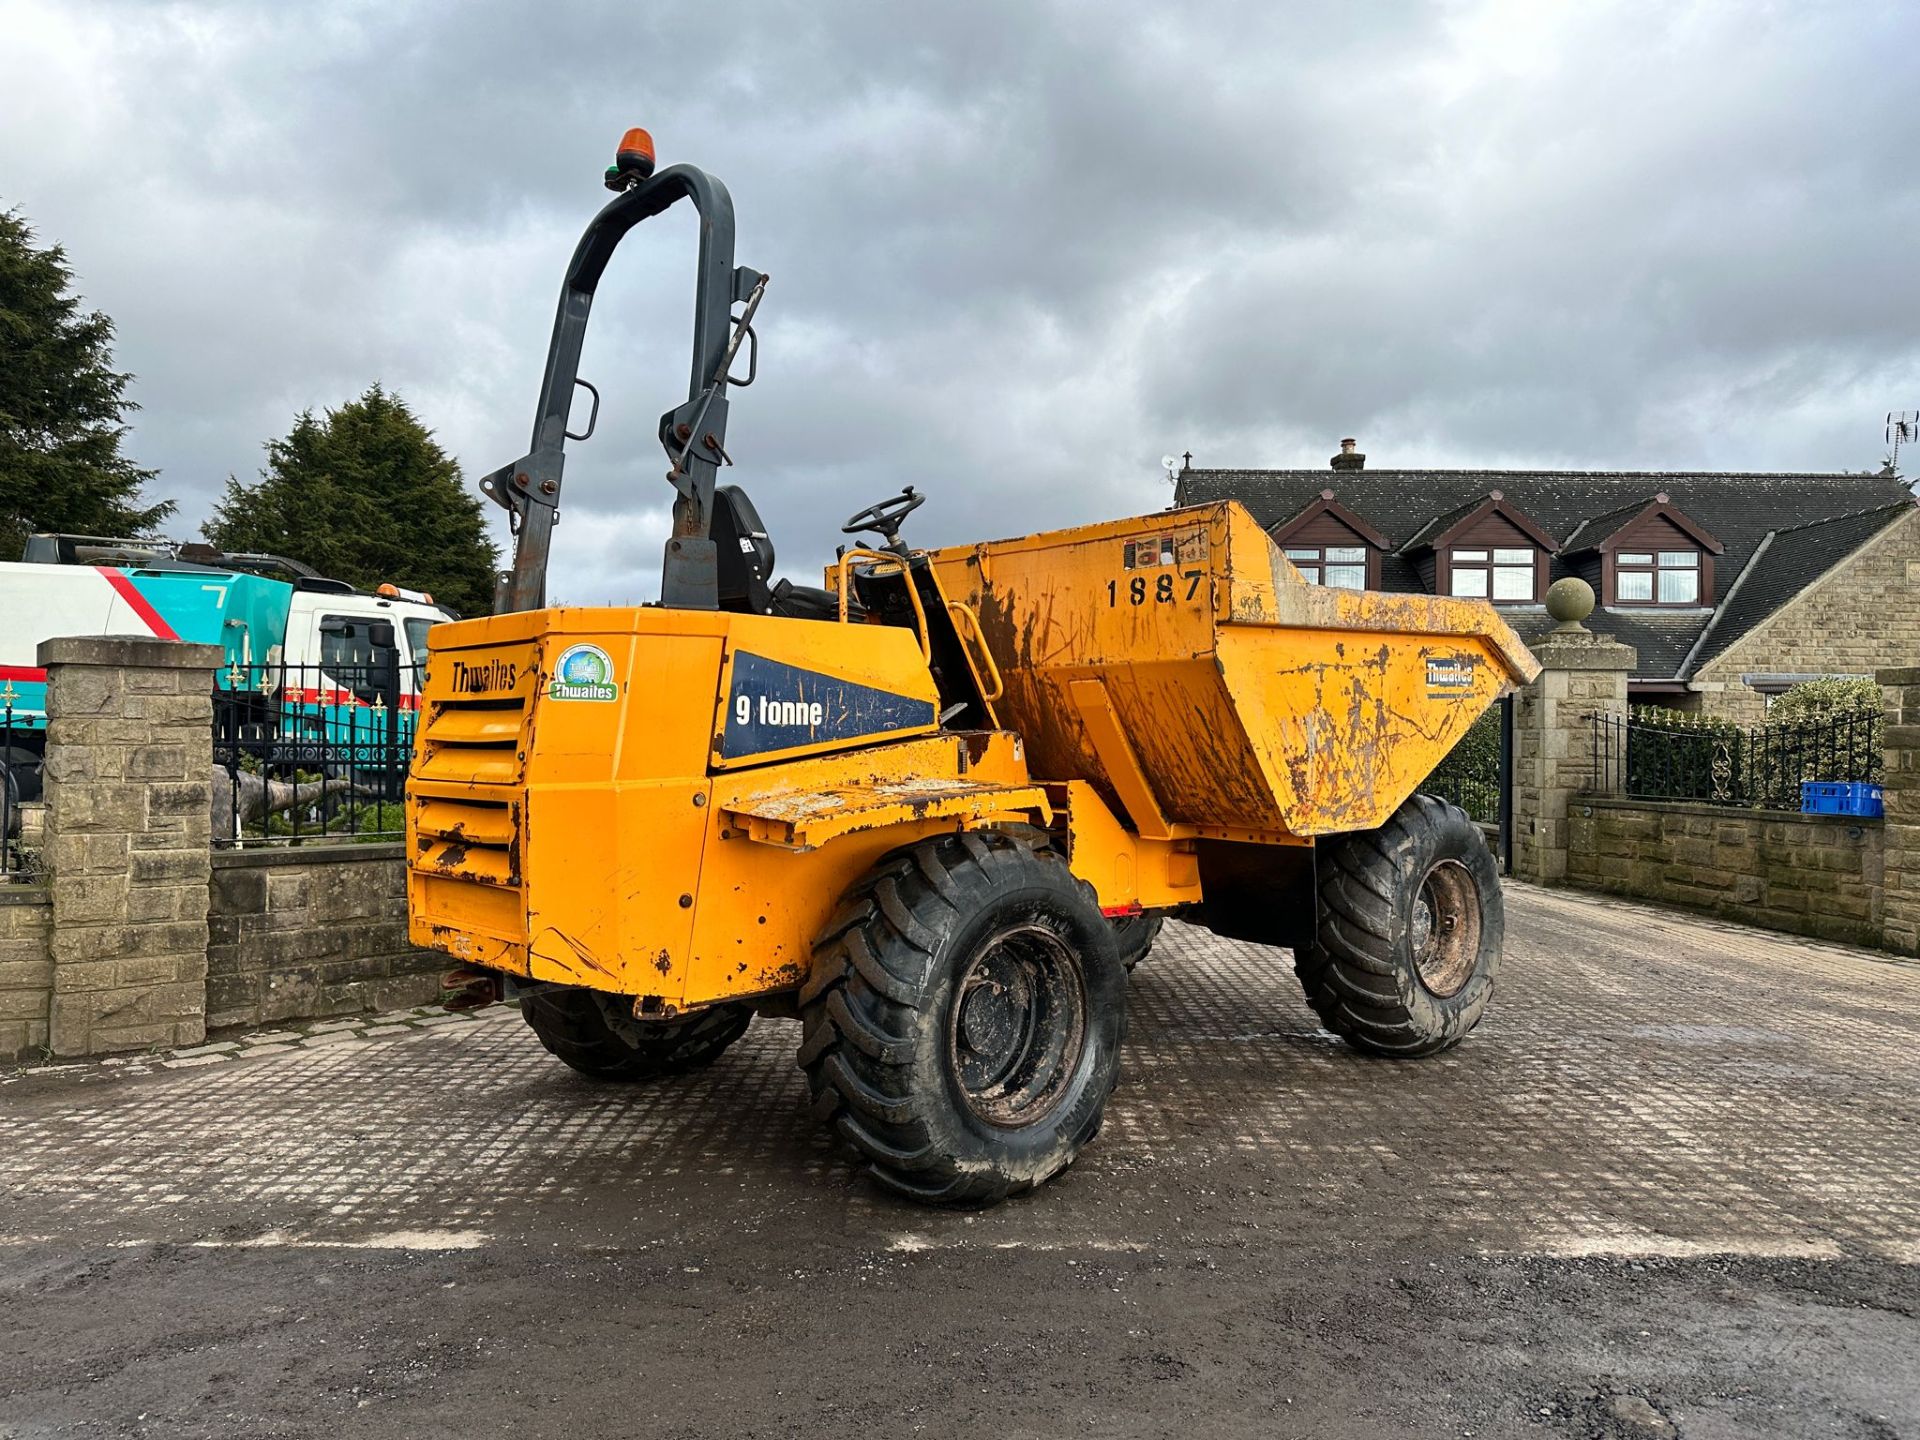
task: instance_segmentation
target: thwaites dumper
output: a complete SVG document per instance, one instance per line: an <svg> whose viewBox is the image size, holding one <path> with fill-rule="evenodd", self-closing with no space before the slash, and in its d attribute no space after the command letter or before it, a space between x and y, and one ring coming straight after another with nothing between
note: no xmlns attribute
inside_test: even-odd
<svg viewBox="0 0 1920 1440"><path fill-rule="evenodd" d="M1427 1055L1459 1041L1487 1007L1503 938L1498 873L1475 825L1416 788L1482 711L1536 668L1509 628L1483 603L1326 590L1306 584L1247 512L1231 502L928 553L901 541L901 520L923 500L910 489L856 514L843 529L877 538L844 554L821 589L773 581L774 549L742 491L718 486L728 399L767 280L732 263L732 206L722 185L690 166L653 172L650 140L631 132L607 181L619 194L590 225L568 270L529 455L481 482L512 514L518 544L496 616L436 628L408 791L409 901L413 940L459 958L457 1004L510 996L548 1050L589 1077L636 1082L711 1061L760 1015L795 1017L814 1105L888 1187L929 1203L985 1204L1054 1176L1095 1136L1116 1072L1131 970L1170 913L1230 936L1287 947L1320 1020L1363 1051ZM545 608L544 579L581 338L600 271L623 232L684 197L701 216L691 393L660 422L676 496L658 606Z"/></svg>

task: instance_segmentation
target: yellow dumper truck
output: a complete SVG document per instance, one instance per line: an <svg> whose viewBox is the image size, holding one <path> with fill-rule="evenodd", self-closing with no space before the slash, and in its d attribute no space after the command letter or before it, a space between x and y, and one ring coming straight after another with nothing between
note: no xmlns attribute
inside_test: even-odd
<svg viewBox="0 0 1920 1440"><path fill-rule="evenodd" d="M1363 1051L1427 1055L1461 1040L1488 1005L1503 939L1498 874L1481 833L1459 810L1415 792L1485 707L1536 672L1528 652L1489 607L1473 602L1328 590L1305 583L1247 512L1231 502L932 552L908 546L901 523L925 499L910 488L851 517L843 529L872 540L844 551L819 588L774 579L774 547L742 490L719 484L729 390L752 382L763 275L733 264L732 206L723 185L690 166L655 171L645 132L629 132L606 179L617 196L587 228L563 287L530 454L481 482L511 513L518 542L496 615L436 628L408 790L409 908L413 940L456 956L456 1004L510 998L551 1053L595 1079L641 1081L708 1062L762 1015L797 1018L813 1105L890 1189L931 1204L988 1204L1057 1174L1098 1131L1125 1029L1127 974L1170 913L1224 935L1286 947L1321 1022ZM584 330L596 281L622 233L684 198L702 219L690 397L659 425L676 498L657 606L546 607L545 574Z"/></svg>

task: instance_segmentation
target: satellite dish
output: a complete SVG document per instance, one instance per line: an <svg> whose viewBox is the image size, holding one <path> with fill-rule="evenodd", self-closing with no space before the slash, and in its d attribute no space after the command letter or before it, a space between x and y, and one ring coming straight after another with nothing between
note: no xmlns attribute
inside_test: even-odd
<svg viewBox="0 0 1920 1440"><path fill-rule="evenodd" d="M1163 455L1160 462L1170 483L1176 483L1179 464L1179 458L1172 455Z"/></svg>

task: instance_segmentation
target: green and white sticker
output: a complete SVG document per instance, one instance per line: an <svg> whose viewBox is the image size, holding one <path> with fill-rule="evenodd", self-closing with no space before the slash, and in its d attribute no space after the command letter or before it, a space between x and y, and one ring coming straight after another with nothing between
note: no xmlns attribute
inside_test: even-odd
<svg viewBox="0 0 1920 1440"><path fill-rule="evenodd" d="M605 651L593 644L581 643L570 647L559 656L548 691L549 698L556 701L614 701L618 694L611 658Z"/></svg>

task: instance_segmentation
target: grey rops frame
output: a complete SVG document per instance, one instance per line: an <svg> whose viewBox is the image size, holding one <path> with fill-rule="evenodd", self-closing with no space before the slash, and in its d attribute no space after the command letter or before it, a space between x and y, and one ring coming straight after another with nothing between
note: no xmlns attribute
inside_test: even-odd
<svg viewBox="0 0 1920 1440"><path fill-rule="evenodd" d="M700 221L691 375L687 401L662 416L658 435L673 464L667 477L676 489L672 530L663 561L661 603L667 607L717 609L716 555L709 531L718 467L726 462L727 386L751 382L727 373L765 287L767 276L734 263L735 226L731 198L723 183L693 166L675 165L630 186L593 217L572 255L556 314L528 456L483 477L481 490L511 512L516 541L512 568L495 608L498 613L542 608L552 531L560 496L566 439L586 439L597 419L598 395L577 373L594 292L614 250L629 230L684 198L691 199ZM572 436L567 428L576 386L587 388L595 400L586 435ZM747 306L737 321L731 311L735 302Z"/></svg>

